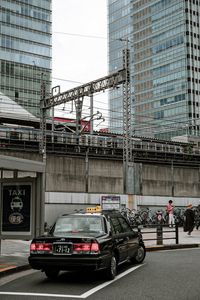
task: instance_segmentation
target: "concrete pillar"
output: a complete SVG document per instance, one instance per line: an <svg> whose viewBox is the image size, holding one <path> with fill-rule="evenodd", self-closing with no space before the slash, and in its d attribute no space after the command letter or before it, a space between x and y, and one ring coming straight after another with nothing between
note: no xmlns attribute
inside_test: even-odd
<svg viewBox="0 0 200 300"><path fill-rule="evenodd" d="M140 195L142 194L142 171L141 164L137 163L130 162L128 165L128 169L126 175L126 181L127 185L126 188L127 194Z"/></svg>

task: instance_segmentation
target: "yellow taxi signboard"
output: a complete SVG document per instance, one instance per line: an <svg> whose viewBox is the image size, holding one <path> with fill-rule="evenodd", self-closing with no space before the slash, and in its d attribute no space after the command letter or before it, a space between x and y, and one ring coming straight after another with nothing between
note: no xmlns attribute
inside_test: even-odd
<svg viewBox="0 0 200 300"><path fill-rule="evenodd" d="M86 212L90 213L94 213L101 212L102 211L101 206L97 206L95 207L88 207L86 210Z"/></svg>

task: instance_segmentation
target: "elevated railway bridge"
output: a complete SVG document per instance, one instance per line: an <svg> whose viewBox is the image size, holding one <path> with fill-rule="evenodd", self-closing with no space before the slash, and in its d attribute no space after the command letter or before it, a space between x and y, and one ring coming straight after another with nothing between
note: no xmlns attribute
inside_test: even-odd
<svg viewBox="0 0 200 300"><path fill-rule="evenodd" d="M200 197L200 149L191 144L166 141L137 137L131 137L132 159L128 166L127 183L128 194L124 193L123 145L123 137L114 135L83 134L79 137L75 134L64 132L54 132L46 130L46 137L45 206L45 218L48 223L52 223L57 215L63 211L69 212L77 208L83 208L84 206L100 204L101 195L115 195L119 196L123 203L131 208L135 207L135 205L144 206L155 206L160 207L165 204L171 198L175 201L176 205L183 206L189 201L197 202ZM5 128L0 125L0 155L4 155L9 156L42 162L43 158L39 146L41 137L40 130L28 128ZM36 176L30 172L24 175L20 172L19 177L16 170L13 175L17 178ZM1 178L4 179L2 174L7 173L5 168L1 170Z"/></svg>

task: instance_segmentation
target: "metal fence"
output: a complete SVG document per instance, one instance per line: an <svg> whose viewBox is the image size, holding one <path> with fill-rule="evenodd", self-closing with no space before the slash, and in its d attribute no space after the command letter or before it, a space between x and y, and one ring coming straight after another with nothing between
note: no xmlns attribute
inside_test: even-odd
<svg viewBox="0 0 200 300"><path fill-rule="evenodd" d="M170 229L168 225L162 224L155 224L148 226L148 225L144 227L145 226L138 226L138 231L142 234L144 242L153 241L155 241L155 244L159 245L163 245L163 242L166 240L174 240L175 242L175 244L179 244L179 239L178 224L174 225L175 226L171 228Z"/></svg>

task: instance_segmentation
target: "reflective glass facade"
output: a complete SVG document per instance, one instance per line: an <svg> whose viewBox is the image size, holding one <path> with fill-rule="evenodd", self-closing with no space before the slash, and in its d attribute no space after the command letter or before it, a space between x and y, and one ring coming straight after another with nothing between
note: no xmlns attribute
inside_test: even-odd
<svg viewBox="0 0 200 300"><path fill-rule="evenodd" d="M36 116L40 115L41 81L42 76L46 83L47 94L51 86L51 68L52 52L51 15L52 17L51 4L52 0L0 0L0 91L10 98L15 101Z"/></svg>
<svg viewBox="0 0 200 300"><path fill-rule="evenodd" d="M130 39L133 35L132 17L132 4L130 0L108 0L109 22L109 72L112 73L118 70L123 68L123 50L126 46L126 38ZM109 96L109 101L110 123L110 130L113 132L121 132L123 125L123 104L122 93L123 95L122 84L117 89L110 91ZM131 90L133 91L133 86Z"/></svg>
<svg viewBox="0 0 200 300"><path fill-rule="evenodd" d="M133 103L132 112L132 121L134 132L138 135L153 136L161 138L168 138L189 133L195 135L199 135L200 97L200 29L199 25L200 7L199 1L173 0L129 0L130 13L127 14L128 20L130 47L132 55L131 60L132 99ZM118 9L113 10L114 3L123 1L111 0L109 3L109 41L111 42L113 31L113 15L116 15ZM117 97L113 91L110 97L110 107L112 112L117 105L118 99L122 99L122 94ZM113 58L119 49L113 49L111 45L109 51L110 63L110 70L113 71ZM114 119L111 114L111 131L115 126ZM122 106L118 108L122 113ZM125 17L121 15L122 20ZM118 32L120 35L120 28Z"/></svg>

